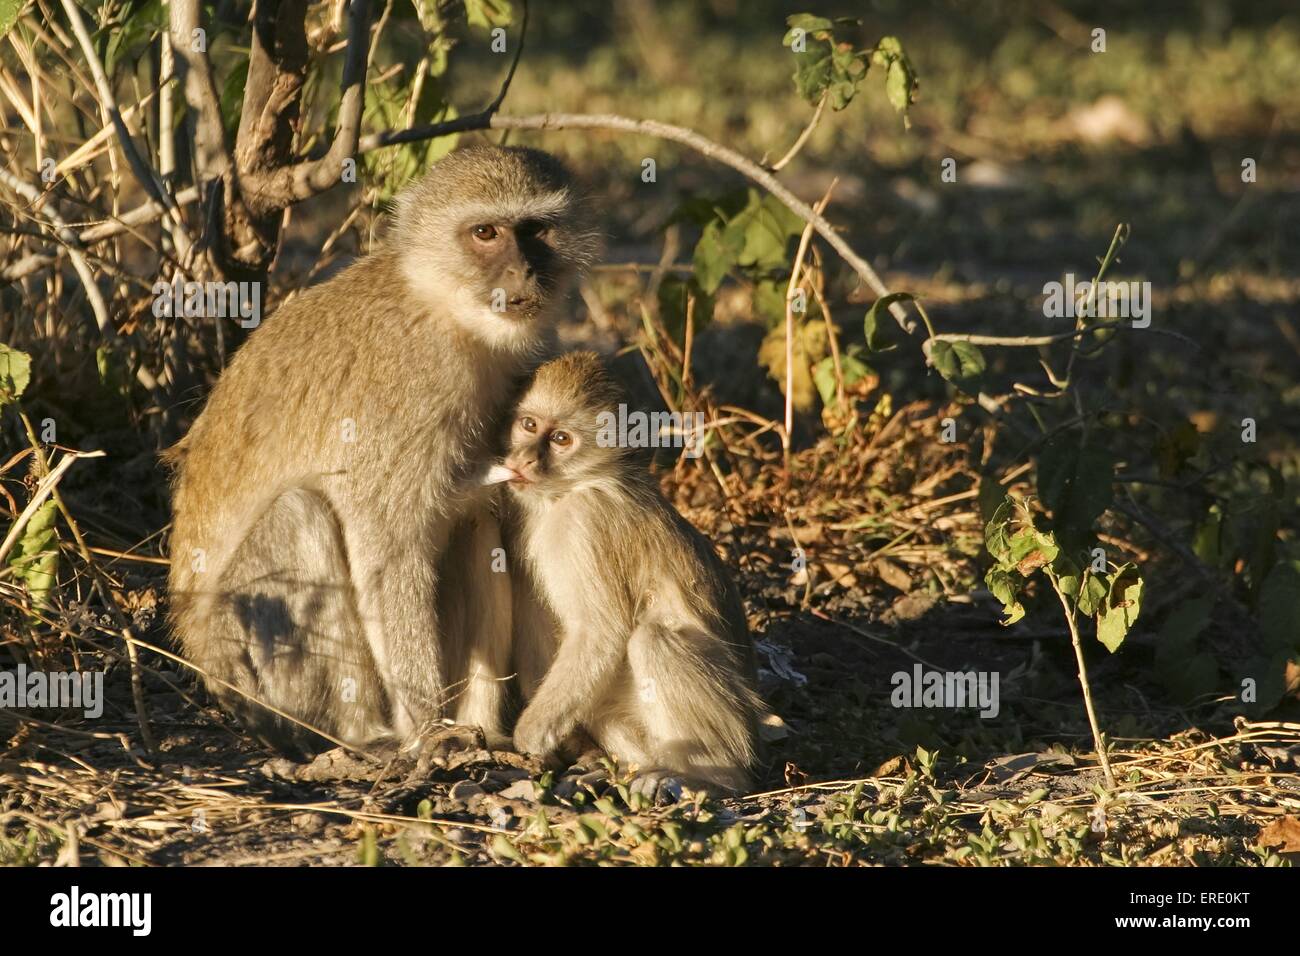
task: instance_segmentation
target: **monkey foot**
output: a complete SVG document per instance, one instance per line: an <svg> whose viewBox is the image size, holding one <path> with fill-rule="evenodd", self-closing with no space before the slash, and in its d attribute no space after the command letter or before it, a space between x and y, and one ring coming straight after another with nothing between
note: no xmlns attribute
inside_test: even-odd
<svg viewBox="0 0 1300 956"><path fill-rule="evenodd" d="M488 742L481 728L474 726L439 724L420 734L403 749L410 755L417 755L420 763L444 764L451 756L467 751L486 751Z"/></svg>
<svg viewBox="0 0 1300 956"><path fill-rule="evenodd" d="M685 782L668 770L657 769L638 773L629 785L629 793L644 795L656 805L663 805L677 802L681 797Z"/></svg>
<svg viewBox="0 0 1300 956"><path fill-rule="evenodd" d="M287 758L273 758L262 764L262 773L268 777L298 782L375 781L385 774L387 768L373 756L362 756L341 748L334 748L318 754L308 763L300 763Z"/></svg>

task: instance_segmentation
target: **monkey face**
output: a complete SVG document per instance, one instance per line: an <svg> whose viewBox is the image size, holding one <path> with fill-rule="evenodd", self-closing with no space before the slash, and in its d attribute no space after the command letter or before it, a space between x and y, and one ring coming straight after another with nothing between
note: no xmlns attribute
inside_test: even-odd
<svg viewBox="0 0 1300 956"><path fill-rule="evenodd" d="M526 411L520 411L511 427L510 446L504 465L512 474L508 480L513 491L523 494L558 490L584 469L580 467L586 456L587 437L558 419Z"/></svg>
<svg viewBox="0 0 1300 956"><path fill-rule="evenodd" d="M503 464L492 469L484 483L509 482L513 493L527 499L553 498L579 488L592 486L604 479L617 478L622 471L622 449L610 441L608 419L613 418L623 395L606 373L597 353L591 352L568 353L541 366L520 402L509 431L508 453Z"/></svg>
<svg viewBox="0 0 1300 956"><path fill-rule="evenodd" d="M549 303L573 269L555 247L562 231L556 223L545 218L534 217L518 220L470 219L460 227L459 236L461 247L473 263L468 273L478 277L477 290L483 301L493 312L503 314L506 318L531 319Z"/></svg>

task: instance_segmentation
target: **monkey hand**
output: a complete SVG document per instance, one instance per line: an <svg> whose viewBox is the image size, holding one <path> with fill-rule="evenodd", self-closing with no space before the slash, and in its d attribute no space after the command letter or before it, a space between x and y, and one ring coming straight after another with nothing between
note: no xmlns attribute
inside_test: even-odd
<svg viewBox="0 0 1300 956"><path fill-rule="evenodd" d="M517 751L536 755L543 758L551 756L574 728L573 722L562 718L556 719L537 706L535 702L527 707L519 718L514 731L513 741Z"/></svg>

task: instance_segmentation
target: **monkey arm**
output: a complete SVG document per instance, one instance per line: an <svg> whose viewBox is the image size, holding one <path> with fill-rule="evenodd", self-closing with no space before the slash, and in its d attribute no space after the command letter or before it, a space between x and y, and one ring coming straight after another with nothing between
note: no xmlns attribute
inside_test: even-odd
<svg viewBox="0 0 1300 956"><path fill-rule="evenodd" d="M533 699L525 709L515 728L514 743L520 751L547 756L556 750L564 739L588 717L625 663L628 637L624 630L612 622L597 618L578 629L567 628L555 660Z"/></svg>

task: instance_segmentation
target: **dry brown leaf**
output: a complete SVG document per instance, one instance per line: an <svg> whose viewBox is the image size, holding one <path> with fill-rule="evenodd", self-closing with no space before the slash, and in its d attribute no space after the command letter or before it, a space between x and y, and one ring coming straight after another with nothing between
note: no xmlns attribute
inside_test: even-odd
<svg viewBox="0 0 1300 956"><path fill-rule="evenodd" d="M906 762L903 756L895 756L879 765L869 776L876 778L903 775L906 770Z"/></svg>
<svg viewBox="0 0 1300 956"><path fill-rule="evenodd" d="M1276 820L1261 830L1259 841L1260 845L1266 847L1275 847L1280 853L1300 853L1300 818L1293 815L1287 815Z"/></svg>

